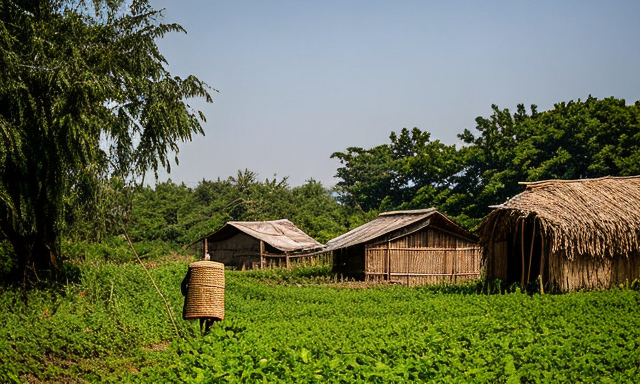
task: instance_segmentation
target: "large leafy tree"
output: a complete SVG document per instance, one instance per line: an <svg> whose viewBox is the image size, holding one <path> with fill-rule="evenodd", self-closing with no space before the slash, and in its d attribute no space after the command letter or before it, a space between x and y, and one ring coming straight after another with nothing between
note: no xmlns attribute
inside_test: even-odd
<svg viewBox="0 0 640 384"><path fill-rule="evenodd" d="M74 219L73 210L81 206L99 206L106 179L117 179L128 183L139 179L147 172L170 167L171 155L178 152L178 142L191 140L193 134L203 133L200 123L205 117L187 104L188 99L198 97L211 103L210 88L196 77L176 78L167 71L167 64L155 42L168 32L184 31L178 24L161 24L159 11L152 8L146 0L8 0L0 3L0 235L12 244L21 270L55 267L60 265L59 237L66 221Z"/></svg>
<svg viewBox="0 0 640 384"><path fill-rule="evenodd" d="M343 203L354 206L359 206L366 211L382 209L386 210L403 206L407 208L418 193L422 196L421 204L431 206L434 197L448 188L449 180L460 168L457 158L455 146L447 146L438 140L430 141L430 133L414 128L410 131L404 127L399 134L392 132L390 136L390 143L367 149L356 147L347 148L346 152L334 152L331 157L339 160L342 166L338 168L336 176L340 179L336 186Z"/></svg>
<svg viewBox="0 0 640 384"><path fill-rule="evenodd" d="M436 207L453 217L462 224L472 228L490 211L489 206L501 203L525 189L519 182L549 179L571 179L640 174L640 102L629 105L624 101L611 97L600 100L590 96L584 100L557 103L552 109L540 113L534 104L528 109L519 104L515 112L493 105L490 117L477 117L475 130L465 130L459 136L465 145L458 149L430 140L429 133L415 129L410 132L404 128L399 135L392 133L390 137L391 142L371 149L349 148L344 152L336 152L331 156L339 159L342 165L336 175L341 180L336 184L344 204L359 205L365 210L378 209Z"/></svg>
<svg viewBox="0 0 640 384"><path fill-rule="evenodd" d="M590 96L585 100L581 100L557 103L553 109L539 113L534 104L528 113L523 105L518 105L517 110L513 115L508 109L501 109L494 105L492 114L489 118L477 117L476 133L466 130L459 136L467 145L461 149L465 169L455 177L452 187L458 199L447 207L452 213L473 219L470 223L475 224L491 210L488 206L501 203L525 189L519 181L535 181L549 179L574 179L610 176L640 175L640 102L627 106L625 101L611 97L600 100Z"/></svg>

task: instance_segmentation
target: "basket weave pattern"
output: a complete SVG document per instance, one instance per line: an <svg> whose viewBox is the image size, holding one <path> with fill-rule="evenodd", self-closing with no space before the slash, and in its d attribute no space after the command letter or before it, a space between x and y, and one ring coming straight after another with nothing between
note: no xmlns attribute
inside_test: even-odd
<svg viewBox="0 0 640 384"><path fill-rule="evenodd" d="M225 285L224 264L211 261L202 260L189 264L190 275L185 303L184 319L213 318L220 320L224 319L225 310L224 303Z"/></svg>

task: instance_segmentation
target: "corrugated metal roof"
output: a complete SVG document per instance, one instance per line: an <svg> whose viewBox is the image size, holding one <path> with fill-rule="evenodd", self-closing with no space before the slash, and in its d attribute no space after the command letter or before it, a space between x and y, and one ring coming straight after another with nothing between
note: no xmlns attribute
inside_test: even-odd
<svg viewBox="0 0 640 384"><path fill-rule="evenodd" d="M284 252L295 252L311 250L322 247L322 244L309 236L297 227L290 221L286 219L281 220L252 222L242 221L231 221L226 223L225 226L218 231L205 237L215 237L215 235L223 231L228 231L229 226L233 227L242 232L257 239L261 240L275 248Z"/></svg>
<svg viewBox="0 0 640 384"><path fill-rule="evenodd" d="M324 252L348 247L367 242L399 229L428 218L435 214L442 216L434 207L429 209L407 211L397 211L381 213L377 218L327 242Z"/></svg>

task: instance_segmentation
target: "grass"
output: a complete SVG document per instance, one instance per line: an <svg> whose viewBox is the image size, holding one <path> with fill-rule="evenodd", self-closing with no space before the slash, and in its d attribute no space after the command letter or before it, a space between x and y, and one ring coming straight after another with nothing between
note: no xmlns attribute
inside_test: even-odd
<svg viewBox="0 0 640 384"><path fill-rule="evenodd" d="M201 336L196 322L179 320L181 338L176 336L164 306L141 267L133 262L116 262L95 258L68 264L68 278L43 288L24 291L14 286L0 286L0 376L7 382L219 382L474 382L634 382L640 373L640 292L629 289L552 295L528 295L515 292L488 295L478 292L478 285L425 287L379 286L362 289L344 289L351 286L330 275L327 266L267 271L227 272L226 319L214 325L208 335ZM149 260L150 270L179 319L182 309L180 283L190 262L182 256Z"/></svg>

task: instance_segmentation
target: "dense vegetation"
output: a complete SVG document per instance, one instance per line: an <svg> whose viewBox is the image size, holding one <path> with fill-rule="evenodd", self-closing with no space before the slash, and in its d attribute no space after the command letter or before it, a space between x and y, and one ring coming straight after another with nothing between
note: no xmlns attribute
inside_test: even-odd
<svg viewBox="0 0 640 384"><path fill-rule="evenodd" d="M265 220L287 218L320 241L324 242L374 217L379 211L436 207L470 229L475 227L493 204L498 204L524 190L517 182L556 178L579 178L640 174L640 103L626 106L624 101L611 98L600 100L590 97L585 101L559 103L550 111L538 112L534 105L529 115L521 105L515 115L494 106L494 114L488 118L477 117L477 135L466 129L459 137L467 144L458 148L431 139L431 135L416 128L390 134L391 143L369 149L353 148L332 154L343 163L337 171L338 183L334 190L329 190L313 179L300 186L290 188L286 178L259 181L256 173L246 170L224 180L211 181L203 180L194 188L168 182L136 189L127 225L135 241L161 240L176 245L188 244L205 234L219 228L228 220ZM91 219L79 222L70 234L76 234L75 241L86 239L98 225Z"/></svg>
<svg viewBox="0 0 640 384"><path fill-rule="evenodd" d="M477 117L475 131L465 129L459 136L465 145L459 148L445 145L416 128L411 131L404 129L399 134L391 133L390 142L370 149L352 148L332 154L343 163L337 173L341 201L352 206L361 206L364 210L375 209L413 208L434 206L456 219L462 224L472 228L489 212L489 206L501 203L525 189L517 182L550 179L569 179L635 175L640 174L640 102L628 105L624 101L612 97L599 100L590 96L584 100L557 103L552 110L541 112L532 104L529 114L523 105L518 105L516 113L492 105L493 113L489 118Z"/></svg>
<svg viewBox="0 0 640 384"><path fill-rule="evenodd" d="M27 271L60 267L60 234L83 213L100 223L119 211L106 196L116 181L134 184L147 172L170 167L171 154L178 152L178 144L203 131L201 125L205 115L186 104L191 98L201 98L211 103L208 86L192 75L183 79L168 72L167 64L155 43L168 32L184 31L178 24L160 24L160 11L152 9L147 0L14 0L0 2L0 238L10 243L14 251L17 270L26 277Z"/></svg>
<svg viewBox="0 0 640 384"><path fill-rule="evenodd" d="M201 337L196 322L179 321L181 337L176 337L164 306L139 265L107 263L96 258L79 263L67 263L65 279L42 290L21 291L3 285L0 289L0 377L7 382L172 382L179 383L224 382L465 382L526 383L543 382L635 382L640 372L640 292L628 289L558 295L528 295L517 292L488 294L479 292L477 285L422 287L381 286L367 289L346 289L322 268L249 273L227 272L226 320L215 324L208 335ZM181 312L180 284L189 260L176 256L150 260L150 270L178 316Z"/></svg>
<svg viewBox="0 0 640 384"><path fill-rule="evenodd" d="M259 181L256 173L247 170L225 180L209 181L203 180L194 188L174 184L170 181L157 184L153 189L149 187L138 189L135 195L129 221L127 225L133 240L160 240L179 245L189 244L204 235L219 228L228 221L235 220L248 221L289 219L311 236L323 243L369 220L376 212L367 214L358 208L340 205L332 195L331 191L312 179L297 187L290 187L285 180L267 179L263 182Z"/></svg>

